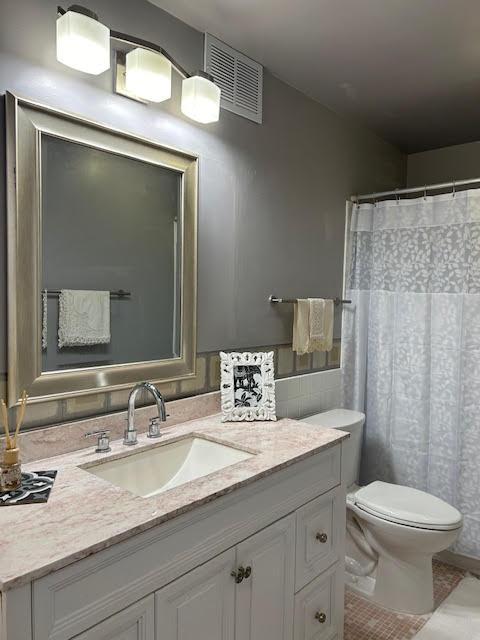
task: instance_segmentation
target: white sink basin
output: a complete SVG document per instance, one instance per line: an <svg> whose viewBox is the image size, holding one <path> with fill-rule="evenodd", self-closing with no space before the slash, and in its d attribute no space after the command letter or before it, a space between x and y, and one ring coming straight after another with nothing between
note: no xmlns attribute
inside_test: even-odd
<svg viewBox="0 0 480 640"><path fill-rule="evenodd" d="M221 444L196 436L190 436L180 440L126 456L122 458L100 463L85 470L141 497L149 497L178 486L252 457L253 454L240 449Z"/></svg>

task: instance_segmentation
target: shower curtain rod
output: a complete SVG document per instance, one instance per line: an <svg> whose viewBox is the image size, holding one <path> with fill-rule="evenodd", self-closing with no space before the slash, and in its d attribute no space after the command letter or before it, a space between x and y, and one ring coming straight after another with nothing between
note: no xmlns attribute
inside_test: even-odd
<svg viewBox="0 0 480 640"><path fill-rule="evenodd" d="M419 193L434 190L454 188L471 184L480 183L480 178L477 179L462 180L426 185L420 187L396 189L396 190L360 195L352 196L350 200L355 203L357 203L362 200L367 200L390 196L398 196L406 194Z"/></svg>

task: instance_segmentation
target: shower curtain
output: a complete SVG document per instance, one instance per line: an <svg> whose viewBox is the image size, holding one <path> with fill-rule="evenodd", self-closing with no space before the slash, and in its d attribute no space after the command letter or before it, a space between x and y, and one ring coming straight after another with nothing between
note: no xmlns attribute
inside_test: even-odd
<svg viewBox="0 0 480 640"><path fill-rule="evenodd" d="M378 479L414 487L436 495L458 508L464 516L464 527L454 551L480 558L480 189L440 195L352 206L350 227L347 233L346 278L347 297L352 299L352 305L345 305L343 317L342 352L344 406L367 412L362 468L362 483Z"/></svg>

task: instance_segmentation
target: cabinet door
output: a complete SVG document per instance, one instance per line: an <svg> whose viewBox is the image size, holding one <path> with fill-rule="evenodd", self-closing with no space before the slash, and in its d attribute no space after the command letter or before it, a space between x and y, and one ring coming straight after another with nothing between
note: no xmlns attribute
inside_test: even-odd
<svg viewBox="0 0 480 640"><path fill-rule="evenodd" d="M95 626L81 634L75 637L75 640L154 640L154 597L151 595L128 607L119 613L112 616Z"/></svg>
<svg viewBox="0 0 480 640"><path fill-rule="evenodd" d="M242 568L247 571L246 577L236 585L236 614L235 618L236 640L292 640L293 631L295 528L295 515L287 517L263 530L237 546L237 572Z"/></svg>
<svg viewBox="0 0 480 640"><path fill-rule="evenodd" d="M231 549L178 579L155 593L156 640L233 640L234 630L235 583L231 575L235 560L235 551Z"/></svg>

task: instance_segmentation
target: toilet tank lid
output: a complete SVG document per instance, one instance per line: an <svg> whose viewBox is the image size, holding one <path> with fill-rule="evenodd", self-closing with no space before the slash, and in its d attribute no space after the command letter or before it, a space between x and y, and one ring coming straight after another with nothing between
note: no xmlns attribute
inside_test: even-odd
<svg viewBox="0 0 480 640"><path fill-rule="evenodd" d="M334 409L316 414L303 419L302 421L323 427L336 428L347 430L355 424L363 425L366 416L361 412L345 409Z"/></svg>
<svg viewBox="0 0 480 640"><path fill-rule="evenodd" d="M442 529L447 529L460 526L463 518L458 510L444 501L428 493L405 486L392 484L379 481L375 481L357 491L354 499L356 505L374 515L401 524L407 524L421 528Z"/></svg>

